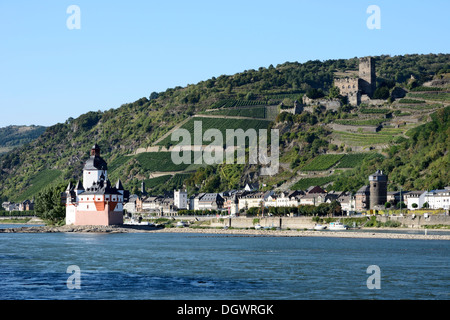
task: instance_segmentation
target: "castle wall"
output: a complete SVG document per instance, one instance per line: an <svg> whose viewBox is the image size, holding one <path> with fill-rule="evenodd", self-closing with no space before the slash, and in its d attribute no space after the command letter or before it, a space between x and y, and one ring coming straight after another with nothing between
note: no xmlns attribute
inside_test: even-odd
<svg viewBox="0 0 450 320"><path fill-rule="evenodd" d="M374 133L380 130L380 126L364 126L350 125L346 125L334 123L330 124L327 125L336 131L343 131L352 133L356 133L360 131L367 132L372 132Z"/></svg>
<svg viewBox="0 0 450 320"><path fill-rule="evenodd" d="M359 82L357 78L335 78L334 82L336 87L338 87L341 95L345 96L351 93L355 93L359 91Z"/></svg>
<svg viewBox="0 0 450 320"><path fill-rule="evenodd" d="M75 223L76 213L76 208L73 204L70 204L66 205L66 225L71 225Z"/></svg>
<svg viewBox="0 0 450 320"><path fill-rule="evenodd" d="M110 210L110 206L106 203L104 210L95 212L89 211L77 210L75 216L75 220L74 225L101 225L105 226L110 225L116 225L123 224L123 211L114 211Z"/></svg>

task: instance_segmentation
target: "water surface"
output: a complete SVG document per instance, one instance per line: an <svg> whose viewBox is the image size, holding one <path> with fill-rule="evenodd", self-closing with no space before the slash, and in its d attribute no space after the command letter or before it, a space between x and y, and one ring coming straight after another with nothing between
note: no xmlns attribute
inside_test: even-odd
<svg viewBox="0 0 450 320"><path fill-rule="evenodd" d="M86 233L2 233L0 237L0 299L210 299L225 300L260 299L450 299L450 246L448 241L432 240L330 238L324 237L255 237L230 235L163 233L94 234ZM381 271L381 289L368 289L366 283L369 276L366 269L371 265L378 265ZM80 268L80 289L69 290L67 283L70 274L66 269L73 264Z"/></svg>

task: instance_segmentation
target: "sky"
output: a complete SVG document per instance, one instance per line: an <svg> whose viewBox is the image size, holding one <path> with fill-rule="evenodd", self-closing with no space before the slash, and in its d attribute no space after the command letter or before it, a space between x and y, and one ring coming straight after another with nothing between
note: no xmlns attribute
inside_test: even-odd
<svg viewBox="0 0 450 320"><path fill-rule="evenodd" d="M449 0L387 0L314 0L240 0L144 1L132 0L122 1L108 0L1 0L0 5L0 127L11 125L38 125L51 126L90 111L108 110L167 89L192 84L225 74L230 75L246 70L297 61L301 63L311 60L343 59L366 56L441 53L450 53L450 28L448 22ZM379 11L369 10L374 4Z"/></svg>

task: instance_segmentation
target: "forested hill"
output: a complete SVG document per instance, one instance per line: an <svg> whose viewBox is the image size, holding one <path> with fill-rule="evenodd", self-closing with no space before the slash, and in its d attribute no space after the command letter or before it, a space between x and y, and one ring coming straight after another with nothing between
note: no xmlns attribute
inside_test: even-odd
<svg viewBox="0 0 450 320"><path fill-rule="evenodd" d="M32 141L37 138L45 131L46 127L33 125L27 126L12 125L6 127L0 128L0 154L6 153L16 147L21 146Z"/></svg>
<svg viewBox="0 0 450 320"><path fill-rule="evenodd" d="M437 54L413 55L375 57L378 93L386 102L376 110L363 106L356 108L345 105L335 113L316 108L313 113L304 112L299 115L273 114L281 104L288 106L305 95L317 94L327 97L340 97L333 87L333 77L337 74L358 70L358 58L321 61L292 62L246 71L233 75L223 75L183 87L170 88L163 92L154 92L131 103L127 103L118 108L105 111L93 111L50 127L38 138L0 157L0 198L16 201L30 198L45 187L58 182L81 178L82 169L93 143L99 144L104 158L108 161L110 178L122 180L126 188L136 193L141 181L146 181L155 193L186 185L190 192L205 191L219 191L241 187L245 181L261 181L267 188L286 187L304 187L309 168L324 170L314 163L315 159L322 161L324 155L336 169L330 177L318 172L322 181L313 180L316 184L333 183L337 188L354 190L366 182L362 176L379 167L388 171L393 187L403 185L408 188L428 188L441 187L448 182L448 135L448 88L431 88L440 91L435 95L420 92L423 84L434 79L448 78L450 71L450 54ZM242 128L280 128L281 168L278 176L262 178L255 175L256 169L248 165L174 166L167 158L168 152L150 152L170 145L170 141L163 136L178 125L191 128L193 116L209 115L204 120L204 128L211 127L242 126ZM392 122L378 134L349 133L333 130L330 125L359 121L368 125L378 121L387 113L393 113L395 119L404 119L417 115L417 124L395 127ZM404 101L392 99L390 94L399 87L410 92ZM414 128L427 123L426 131ZM228 115L240 117L225 120ZM347 153L353 155L348 159L343 156ZM420 132L430 132L426 137ZM440 115L431 117L434 112Z"/></svg>

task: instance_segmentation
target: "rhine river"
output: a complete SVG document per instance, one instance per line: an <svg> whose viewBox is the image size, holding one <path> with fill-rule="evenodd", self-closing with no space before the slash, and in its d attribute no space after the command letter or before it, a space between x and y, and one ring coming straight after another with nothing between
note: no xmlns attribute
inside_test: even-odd
<svg viewBox="0 0 450 320"><path fill-rule="evenodd" d="M192 300L248 300L371 299L445 299L450 300L450 241L406 239L371 239L316 237L267 237L232 235L177 233L118 233L114 234L68 233L0 233L0 300L47 299L94 299L135 300L139 299ZM379 289L369 289L366 282L372 275L367 268L374 265L379 268ZM67 272L69 266L78 266L79 289L69 289L68 280L73 274Z"/></svg>

